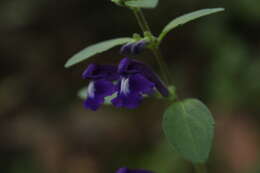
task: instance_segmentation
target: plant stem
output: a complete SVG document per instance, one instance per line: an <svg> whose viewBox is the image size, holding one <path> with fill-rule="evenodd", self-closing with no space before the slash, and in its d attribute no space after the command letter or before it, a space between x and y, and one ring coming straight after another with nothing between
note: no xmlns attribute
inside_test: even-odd
<svg viewBox="0 0 260 173"><path fill-rule="evenodd" d="M167 64L166 64L164 59L161 53L161 52L158 47L156 47L152 49L152 51L158 63L162 73L163 79L164 79L166 84L169 85L171 84L170 78L170 74Z"/></svg>
<svg viewBox="0 0 260 173"><path fill-rule="evenodd" d="M141 9L138 9L138 12L137 12L140 17L141 20L143 25L144 25L145 31L147 31L151 33L152 33L152 32L146 19Z"/></svg>
<svg viewBox="0 0 260 173"><path fill-rule="evenodd" d="M195 172L198 173L207 173L207 169L205 164L194 164Z"/></svg>
<svg viewBox="0 0 260 173"><path fill-rule="evenodd" d="M138 12L137 11L139 10L136 9L132 9L132 11L133 11L136 18L139 26L144 33L146 30L146 28L145 28L141 19Z"/></svg>
<svg viewBox="0 0 260 173"><path fill-rule="evenodd" d="M165 82L168 86L171 84L170 80L170 76L169 69L166 64L164 59L160 51L158 44L157 39L153 37L153 35L147 21L141 9L139 8L132 8L132 10L134 13L140 27L144 33L149 33L147 34L149 37L150 41L152 41L154 46L151 47L151 49L154 55L155 56L160 68L163 78Z"/></svg>

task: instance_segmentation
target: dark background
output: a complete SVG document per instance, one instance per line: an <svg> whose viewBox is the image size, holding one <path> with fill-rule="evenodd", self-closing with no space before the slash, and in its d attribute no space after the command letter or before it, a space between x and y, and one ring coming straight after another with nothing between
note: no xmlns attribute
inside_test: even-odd
<svg viewBox="0 0 260 173"><path fill-rule="evenodd" d="M145 168L150 169L157 173L168 173L172 172L187 173L193 171L190 163L183 160L169 148L161 129L161 119L166 103L150 98L145 100L139 108L134 110L117 109L113 107L105 106L97 112L86 110L82 107L82 102L77 96L77 91L88 83L81 79L81 73L89 62L108 63L117 63L122 57L116 48L69 69L63 67L67 59L75 53L88 45L107 39L124 36L131 36L133 32L140 32L137 24L131 11L116 6L107 0L65 0L61 1L47 0L0 0L0 144L0 173L97 173L114 172L118 167L127 166L133 168ZM225 12L206 17L178 28L169 34L163 43L161 48L169 66L179 94L181 98L195 97L200 99L210 107L216 120L216 135L208 166L210 172L247 173L255 173L259 172L260 106L260 58L260 0L184 0L180 1L166 0L161 0L159 6L154 10L148 10L144 11L154 33L158 35L163 27L173 18L185 13L204 8L225 7ZM154 58L148 51L138 57L148 63L158 71Z"/></svg>

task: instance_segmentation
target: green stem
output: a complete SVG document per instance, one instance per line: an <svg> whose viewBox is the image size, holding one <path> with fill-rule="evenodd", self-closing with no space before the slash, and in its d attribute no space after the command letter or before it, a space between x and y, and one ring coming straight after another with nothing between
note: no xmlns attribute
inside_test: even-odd
<svg viewBox="0 0 260 173"><path fill-rule="evenodd" d="M161 53L161 52L158 47L156 47L152 49L152 51L158 63L162 73L163 77L163 80L164 78L166 84L169 85L171 84L170 78L170 74L167 64L166 64L164 59Z"/></svg>
<svg viewBox="0 0 260 173"><path fill-rule="evenodd" d="M150 28L146 19L141 9L139 8L132 8L133 11L140 27L144 33L148 35L150 40L151 41L153 42L152 45L155 45L151 47L151 49L154 55L155 56L158 63L164 80L167 85L169 85L171 84L170 80L170 76L169 69L166 64L164 59L160 51L158 44L157 39L154 38Z"/></svg>
<svg viewBox="0 0 260 173"><path fill-rule="evenodd" d="M194 164L194 166L196 173L207 173L207 169L205 164Z"/></svg>
<svg viewBox="0 0 260 173"><path fill-rule="evenodd" d="M137 12L140 17L140 18L145 29L145 31L147 31L151 33L152 33L152 32L146 19L141 9L138 9Z"/></svg>
<svg viewBox="0 0 260 173"><path fill-rule="evenodd" d="M146 28L145 28L141 19L138 12L138 9L133 8L132 11L133 11L136 18L139 26L144 33L146 30Z"/></svg>

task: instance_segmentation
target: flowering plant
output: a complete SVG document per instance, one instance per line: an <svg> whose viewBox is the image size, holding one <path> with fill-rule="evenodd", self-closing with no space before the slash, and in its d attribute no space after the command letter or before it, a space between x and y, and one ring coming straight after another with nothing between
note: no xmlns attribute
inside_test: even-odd
<svg viewBox="0 0 260 173"><path fill-rule="evenodd" d="M131 10L134 14L142 31L142 35L136 33L131 37L126 37L113 39L89 46L70 58L65 65L66 68L70 67L97 54L108 50L116 46L122 45L119 53L125 57L116 65L107 65L89 64L85 71L83 72L82 77L90 82L88 86L80 91L80 95L84 97L84 104L85 108L95 111L99 109L102 104L111 104L118 108L121 107L130 109L137 108L141 103L143 97L148 96L153 97L160 94L160 99L166 99L171 105L164 111L162 126L167 139L171 145L183 158L192 162L198 172L206 172L205 164L209 155L213 138L214 130L214 121L210 112L206 106L200 101L196 99L191 99L179 100L175 88L172 83L170 73L166 63L160 51L159 47L162 41L169 32L173 29L195 19L218 12L223 11L223 8L205 9L186 14L171 21L162 31L159 36L154 36L142 11L142 8L154 8L158 5L158 0L110 0L115 4ZM140 54L144 49L148 49L154 54L161 71L161 77L156 73L146 64L138 60L132 59L132 55ZM120 168L117 173L150 173L150 171L144 170L131 170L127 168Z"/></svg>

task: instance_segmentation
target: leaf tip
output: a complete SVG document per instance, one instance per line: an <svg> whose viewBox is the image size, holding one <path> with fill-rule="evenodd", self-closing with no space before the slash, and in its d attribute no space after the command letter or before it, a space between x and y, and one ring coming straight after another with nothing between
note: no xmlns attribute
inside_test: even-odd
<svg viewBox="0 0 260 173"><path fill-rule="evenodd" d="M71 58L68 60L67 61L64 66L65 68L69 68L74 65L78 63L78 62L73 60L73 58Z"/></svg>
<svg viewBox="0 0 260 173"><path fill-rule="evenodd" d="M65 63L64 67L66 68L69 68L71 65L70 61L69 60Z"/></svg>
<svg viewBox="0 0 260 173"><path fill-rule="evenodd" d="M215 8L215 12L220 12L225 11L225 8L221 7L217 8Z"/></svg>

